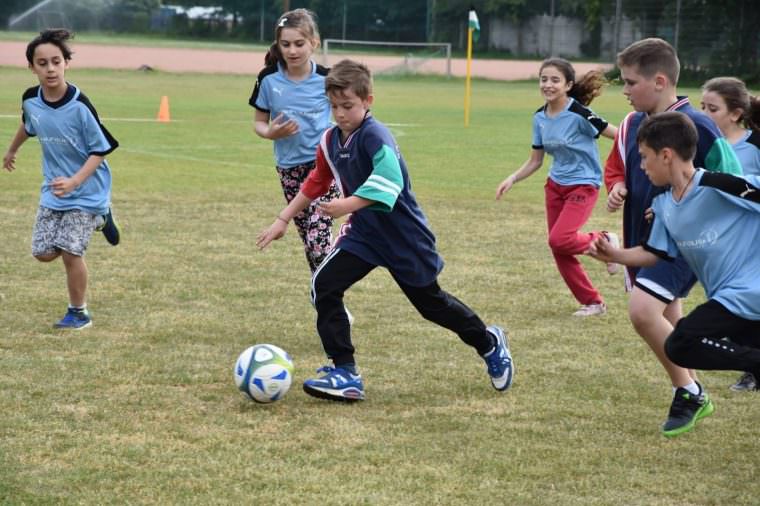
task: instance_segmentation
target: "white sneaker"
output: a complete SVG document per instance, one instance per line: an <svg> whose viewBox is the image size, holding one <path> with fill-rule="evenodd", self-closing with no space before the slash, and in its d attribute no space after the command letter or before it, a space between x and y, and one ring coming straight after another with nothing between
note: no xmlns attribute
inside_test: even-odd
<svg viewBox="0 0 760 506"><path fill-rule="evenodd" d="M615 248L620 248L620 242L619 238L617 234L612 232L603 232L605 239ZM607 272L611 275L616 274L619 270L621 264L609 262L611 263L607 263Z"/></svg>
<svg viewBox="0 0 760 506"><path fill-rule="evenodd" d="M573 313L573 316L581 317L594 316L602 315L606 313L607 308L605 303L601 302L602 303L598 303L586 305L582 305L577 311Z"/></svg>

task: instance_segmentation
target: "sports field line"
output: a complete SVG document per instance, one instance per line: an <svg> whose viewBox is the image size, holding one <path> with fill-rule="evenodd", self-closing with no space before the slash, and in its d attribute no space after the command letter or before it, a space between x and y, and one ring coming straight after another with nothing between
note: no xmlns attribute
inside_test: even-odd
<svg viewBox="0 0 760 506"><path fill-rule="evenodd" d="M246 164L234 162L221 161L217 159L209 159L187 155L183 155L167 152L159 152L147 150L128 148L120 146L119 151L125 152L127 153L175 160L179 159L180 160L217 165L223 165L227 166L249 168L253 167L253 164Z"/></svg>

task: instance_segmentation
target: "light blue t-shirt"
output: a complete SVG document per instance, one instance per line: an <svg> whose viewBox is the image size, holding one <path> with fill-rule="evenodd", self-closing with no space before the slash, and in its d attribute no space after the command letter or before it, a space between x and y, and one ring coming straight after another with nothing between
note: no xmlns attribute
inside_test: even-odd
<svg viewBox="0 0 760 506"><path fill-rule="evenodd" d="M732 175L708 172L701 169L695 174L692 189L677 203L674 199L671 190L657 196L652 204L655 215L651 231L644 248L664 258L674 259L680 252L703 286L707 297L719 302L735 315L750 320L760 320L760 257L757 250L757 239L760 235L760 176L737 177Z"/></svg>
<svg viewBox="0 0 760 506"><path fill-rule="evenodd" d="M747 130L745 136L736 143L731 145L743 169L743 173L749 175L760 175L760 133Z"/></svg>
<svg viewBox="0 0 760 506"><path fill-rule="evenodd" d="M105 156L118 147L118 143L100 122L96 111L88 99L76 86L69 84L66 94L61 100L51 103L44 100L40 86L29 88L23 95L22 104L24 129L28 135L38 137L42 150L42 160L43 182L41 186L40 205L54 210L63 211L78 209L97 215L105 214L110 206L111 188L111 174L109 164L104 160L84 183L70 193L59 197L53 194L50 185L53 179L60 176L73 177L91 155Z"/></svg>
<svg viewBox="0 0 760 506"><path fill-rule="evenodd" d="M592 185L598 188L601 184L601 176L602 172L596 140L609 124L590 110L570 97L565 109L554 117L547 116L545 105L535 113L533 121L533 135L532 148L541 149L553 157L553 161L549 171L549 177L558 184L566 186L584 184Z"/></svg>
<svg viewBox="0 0 760 506"><path fill-rule="evenodd" d="M274 153L277 167L288 168L315 161L317 147L322 134L330 125L331 110L329 100L325 92L325 79L328 69L311 61L312 69L311 74L300 82L289 79L280 65L266 67L260 72L248 104L263 112L269 113L271 121L282 113L298 122L299 130L295 135L274 140Z"/></svg>

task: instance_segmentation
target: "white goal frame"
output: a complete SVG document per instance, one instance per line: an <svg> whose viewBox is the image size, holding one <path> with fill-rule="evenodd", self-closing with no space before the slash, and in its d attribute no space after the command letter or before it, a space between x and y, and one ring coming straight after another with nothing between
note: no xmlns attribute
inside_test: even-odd
<svg viewBox="0 0 760 506"><path fill-rule="evenodd" d="M328 62L330 44L346 44L370 46L393 47L420 47L443 48L445 52L446 70L446 74L449 79L452 75L451 70L451 43L438 43L416 42L398 42L366 41L328 38L322 41L324 63Z"/></svg>

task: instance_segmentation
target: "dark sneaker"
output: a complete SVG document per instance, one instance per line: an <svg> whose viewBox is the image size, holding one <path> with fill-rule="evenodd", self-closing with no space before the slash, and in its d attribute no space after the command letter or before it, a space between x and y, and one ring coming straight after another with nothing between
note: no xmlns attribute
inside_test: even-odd
<svg viewBox="0 0 760 506"><path fill-rule="evenodd" d="M496 346L492 351L482 357L486 363L491 382L494 388L500 391L504 391L510 388L514 376L515 370L508 344L506 333L499 326L488 326L487 331L496 338Z"/></svg>
<svg viewBox="0 0 760 506"><path fill-rule="evenodd" d="M740 377L736 383L730 386L730 390L738 392L758 390L758 387L755 375L749 372L746 372Z"/></svg>
<svg viewBox="0 0 760 506"><path fill-rule="evenodd" d="M54 328L68 330L80 330L92 325L92 320L87 310L77 310L69 308L65 316L61 320L54 324Z"/></svg>
<svg viewBox="0 0 760 506"><path fill-rule="evenodd" d="M317 370L318 373L325 373L322 377L306 380L303 385L304 392L312 396L324 399L339 401L350 402L364 400L364 389L362 379L360 375L354 374L340 367L325 366Z"/></svg>
<svg viewBox="0 0 760 506"><path fill-rule="evenodd" d="M683 388L677 388L675 394L669 413L668 418L662 428L663 435L667 437L674 437L689 431L694 427L697 421L713 413L715 408L707 393L700 387L703 393L696 395L692 394L687 390Z"/></svg>
<svg viewBox="0 0 760 506"><path fill-rule="evenodd" d="M103 215L104 223L97 229L102 232L106 239L111 245L115 246L119 244L120 240L120 231L118 226L113 216L111 209L109 208L107 214Z"/></svg>

